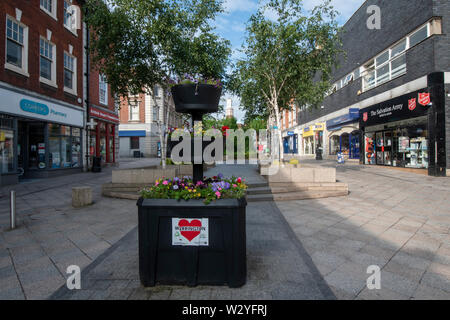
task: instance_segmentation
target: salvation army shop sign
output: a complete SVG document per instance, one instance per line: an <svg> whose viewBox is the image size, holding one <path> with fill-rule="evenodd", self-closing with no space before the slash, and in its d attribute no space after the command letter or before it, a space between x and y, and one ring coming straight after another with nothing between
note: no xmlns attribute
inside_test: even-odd
<svg viewBox="0 0 450 320"><path fill-rule="evenodd" d="M172 218L172 246L209 246L209 239L208 220L207 218L195 219L188 219Z"/></svg>
<svg viewBox="0 0 450 320"><path fill-rule="evenodd" d="M431 96L427 89L423 89L418 91L395 98L372 106L361 110L360 127L364 127L374 125L390 122L427 115L431 101Z"/></svg>

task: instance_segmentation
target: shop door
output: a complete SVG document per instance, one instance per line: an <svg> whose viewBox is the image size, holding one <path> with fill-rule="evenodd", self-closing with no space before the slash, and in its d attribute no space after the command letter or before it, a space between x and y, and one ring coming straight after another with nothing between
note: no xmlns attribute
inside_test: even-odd
<svg viewBox="0 0 450 320"><path fill-rule="evenodd" d="M289 153L289 138L284 138L283 143L284 147L283 145L284 149L284 153L287 154Z"/></svg>
<svg viewBox="0 0 450 320"><path fill-rule="evenodd" d="M392 162L393 142L393 136L392 131L386 131L388 132L384 132L384 157L383 162L384 160L384 165L388 166L392 166Z"/></svg>
<svg viewBox="0 0 450 320"><path fill-rule="evenodd" d="M298 134L294 135L294 148L293 152L294 154L298 154L298 135L296 135Z"/></svg>
<svg viewBox="0 0 450 320"><path fill-rule="evenodd" d="M383 132L377 132L376 135L375 144L376 142L376 164L379 165L384 165L384 137Z"/></svg>
<svg viewBox="0 0 450 320"><path fill-rule="evenodd" d="M355 134L356 135L352 134L351 137L350 143L350 147L351 159L359 159L360 157L360 151L359 136Z"/></svg>
<svg viewBox="0 0 450 320"><path fill-rule="evenodd" d="M45 135L44 137L45 124L41 122L19 121L18 124L18 146L17 150L18 154L18 169L20 174L23 170L23 174L18 177L22 178L25 177L27 172L30 170L45 169L46 165L45 158Z"/></svg>
<svg viewBox="0 0 450 320"><path fill-rule="evenodd" d="M20 121L18 123L18 144L17 148L18 160L18 164L19 178L23 178L23 173L26 171L27 167L28 159L28 127L26 122Z"/></svg>

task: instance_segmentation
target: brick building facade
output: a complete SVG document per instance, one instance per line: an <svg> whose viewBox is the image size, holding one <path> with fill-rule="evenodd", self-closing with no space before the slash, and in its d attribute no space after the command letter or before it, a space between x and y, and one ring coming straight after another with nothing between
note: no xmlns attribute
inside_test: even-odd
<svg viewBox="0 0 450 320"><path fill-rule="evenodd" d="M130 96L129 99L121 99L120 108L120 127L119 125L120 153L120 157L132 157L136 155L151 157L159 156L160 152L160 140L158 123L164 119L163 123L167 123L170 128L179 128L183 126L183 120L182 115L176 112L173 101L170 97L166 106L163 101L163 88L157 85L154 91L155 97L151 93L141 94L134 96ZM167 114L167 107L169 111Z"/></svg>
<svg viewBox="0 0 450 320"><path fill-rule="evenodd" d="M19 179L52 176L82 171L83 165L83 132L85 117L83 103L83 49L84 33L79 22L82 18L80 7L83 1L73 0L51 0L41 1L19 0L14 1L0 0L0 162L1 184L16 183Z"/></svg>

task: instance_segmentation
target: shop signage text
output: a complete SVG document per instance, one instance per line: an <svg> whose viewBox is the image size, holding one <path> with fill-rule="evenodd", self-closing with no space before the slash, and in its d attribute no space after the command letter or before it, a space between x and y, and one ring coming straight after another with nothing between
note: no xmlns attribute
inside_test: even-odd
<svg viewBox="0 0 450 320"><path fill-rule="evenodd" d="M427 114L431 100L430 94L424 89L418 91L392 99L365 109L361 109L360 126L362 127L385 123L395 121L416 117L423 116ZM416 105L418 100L420 106Z"/></svg>
<svg viewBox="0 0 450 320"><path fill-rule="evenodd" d="M54 122L79 127L83 127L83 110L64 106L64 105L36 98L10 90L4 88L0 88L0 95L2 98L0 101L0 111L8 114L36 119L50 122Z"/></svg>
<svg viewBox="0 0 450 320"><path fill-rule="evenodd" d="M118 116L101 110L97 108L93 107L91 107L90 110L90 116L96 117L101 119L116 123L120 122Z"/></svg>

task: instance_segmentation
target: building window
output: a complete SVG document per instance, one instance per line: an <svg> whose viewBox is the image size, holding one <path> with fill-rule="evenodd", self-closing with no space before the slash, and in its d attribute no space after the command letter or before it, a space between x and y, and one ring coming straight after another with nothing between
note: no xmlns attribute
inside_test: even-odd
<svg viewBox="0 0 450 320"><path fill-rule="evenodd" d="M130 149L132 150L136 150L140 149L139 144L139 137L130 137Z"/></svg>
<svg viewBox="0 0 450 320"><path fill-rule="evenodd" d="M65 89L69 89L66 91L69 91L75 94L76 94L76 58L72 56L65 52L64 53L64 85Z"/></svg>
<svg viewBox="0 0 450 320"><path fill-rule="evenodd" d="M100 76L99 74L99 102L102 104L107 105L108 103L108 88L107 83L106 76L101 74Z"/></svg>
<svg viewBox="0 0 450 320"><path fill-rule="evenodd" d="M5 67L14 71L24 74L28 76L27 71L27 42L28 28L11 18L12 17L7 16L6 21L6 63Z"/></svg>
<svg viewBox="0 0 450 320"><path fill-rule="evenodd" d="M40 38L40 80L45 83L56 86L56 71L54 66L55 64L55 46L51 43L43 38Z"/></svg>
<svg viewBox="0 0 450 320"><path fill-rule="evenodd" d="M159 87L158 86L154 86L154 93L155 97L159 97Z"/></svg>
<svg viewBox="0 0 450 320"><path fill-rule="evenodd" d="M75 18L74 14L75 14L74 10L70 9L69 9L72 5L72 1L64 0L64 25L69 31L74 32L76 31L73 28L73 19Z"/></svg>
<svg viewBox="0 0 450 320"><path fill-rule="evenodd" d="M57 19L56 14L56 9L57 1L51 0L40 0L40 8L45 12L51 16L55 19Z"/></svg>
<svg viewBox="0 0 450 320"><path fill-rule="evenodd" d="M428 37L428 24L426 25L414 33L409 37L410 44L409 47L412 47L416 45L424 40Z"/></svg>

